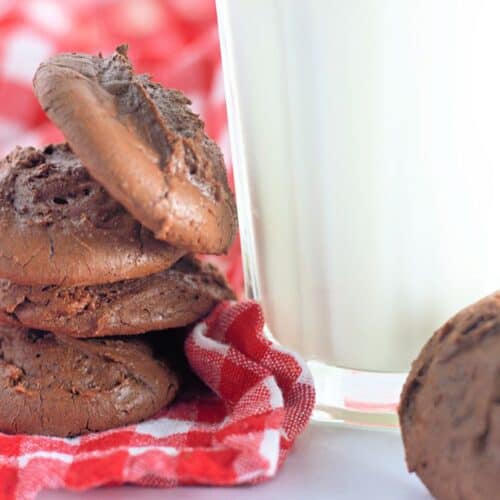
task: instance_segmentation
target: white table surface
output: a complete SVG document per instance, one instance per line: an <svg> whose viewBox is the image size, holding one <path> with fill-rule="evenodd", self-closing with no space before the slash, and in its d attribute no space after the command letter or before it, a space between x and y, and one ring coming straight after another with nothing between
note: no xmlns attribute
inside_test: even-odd
<svg viewBox="0 0 500 500"><path fill-rule="evenodd" d="M406 472L401 441L398 433L352 429L313 422L299 439L294 450L276 478L264 484L250 487L224 488L187 487L169 490L147 489L130 487L97 489L83 494L68 493L60 491L42 493L38 500L73 500L80 498L87 500L157 500L164 499L191 500L273 500L283 498L287 500L301 499L336 500L431 500L430 496L416 477Z"/></svg>

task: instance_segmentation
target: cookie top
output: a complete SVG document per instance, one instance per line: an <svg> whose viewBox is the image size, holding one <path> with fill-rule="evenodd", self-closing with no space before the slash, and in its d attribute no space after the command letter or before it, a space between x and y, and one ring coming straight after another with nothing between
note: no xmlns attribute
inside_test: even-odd
<svg viewBox="0 0 500 500"><path fill-rule="evenodd" d="M144 276L167 268L182 256L184 252L154 238L153 234L139 223L97 183L90 177L82 164L67 145L50 145L41 151L34 148L17 148L0 162L0 277L20 284L41 285L79 285L112 282Z"/></svg>
<svg viewBox="0 0 500 500"><path fill-rule="evenodd" d="M403 390L399 412L407 462L410 471L415 471L436 498L441 500L497 498L500 472L500 292L483 299L460 312L435 333L414 362Z"/></svg>
<svg viewBox="0 0 500 500"><path fill-rule="evenodd" d="M202 263L193 257L186 256L169 269L147 277L110 284L78 287L40 286L22 286L0 279L0 322L44 330L76 337L99 337L111 335L127 335L184 326L194 322L209 312L219 301L235 297L224 279L212 265Z"/></svg>
<svg viewBox="0 0 500 500"><path fill-rule="evenodd" d="M157 358L156 349L162 350L147 340L147 335L140 338L83 340L37 331L3 326L0 331L0 432L22 434L40 434L64 437L73 436L135 423L153 415L170 402L176 395L179 385L177 377L162 359Z"/></svg>
<svg viewBox="0 0 500 500"><path fill-rule="evenodd" d="M178 91L166 89L151 81L148 75L135 74L127 56L126 46L121 46L109 57L72 53L56 55L40 65L34 77L34 88L36 96L49 117L61 130L74 150L98 182L159 238L190 251L204 253L222 253L227 250L236 232L236 213L234 199L228 185L222 154L216 144L205 135L203 123L189 108L190 101Z"/></svg>

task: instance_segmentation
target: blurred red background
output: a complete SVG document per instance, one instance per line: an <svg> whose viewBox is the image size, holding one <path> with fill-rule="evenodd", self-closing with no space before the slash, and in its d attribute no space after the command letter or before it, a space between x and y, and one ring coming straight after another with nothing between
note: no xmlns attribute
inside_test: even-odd
<svg viewBox="0 0 500 500"><path fill-rule="evenodd" d="M214 0L0 0L0 154L5 154L16 145L39 145L63 140L61 133L48 121L32 92L31 79L38 64L53 52L76 51L108 54L119 44L129 43L129 57L138 71L151 74L154 80L181 90L191 98L194 110L205 121L208 134L220 144L228 165L230 181L232 183L226 115ZM226 257L210 257L226 274L239 294L242 290L242 276L239 241L237 240Z"/></svg>

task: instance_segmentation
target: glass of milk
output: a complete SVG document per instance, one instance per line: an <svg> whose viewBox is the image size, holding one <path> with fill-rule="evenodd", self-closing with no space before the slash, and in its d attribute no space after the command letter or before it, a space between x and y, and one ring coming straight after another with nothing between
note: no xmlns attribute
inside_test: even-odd
<svg viewBox="0 0 500 500"><path fill-rule="evenodd" d="M316 417L375 425L395 424L394 413L406 371L430 335L457 310L500 287L500 29L500 1L491 0L218 0L217 4L231 140L248 296L262 302L269 332L283 345L303 354L312 369L318 393Z"/></svg>

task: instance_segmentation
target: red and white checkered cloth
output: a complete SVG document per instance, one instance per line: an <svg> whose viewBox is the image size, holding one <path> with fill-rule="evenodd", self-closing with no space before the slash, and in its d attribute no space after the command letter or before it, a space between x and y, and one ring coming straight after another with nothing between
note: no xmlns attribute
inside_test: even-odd
<svg viewBox="0 0 500 500"><path fill-rule="evenodd" d="M48 488L64 488L80 490L106 485L134 484L161 487L190 484L231 485L261 481L273 476L286 457L295 439L307 424L314 404L314 390L307 366L294 355L270 343L262 334L263 319L260 307L252 302L222 303L207 320L197 325L187 338L185 349L191 367L212 390L181 400L155 418L137 425L71 439L62 439L37 436L12 436L0 434L0 499L33 499L40 490Z"/></svg>
<svg viewBox="0 0 500 500"><path fill-rule="evenodd" d="M273 476L284 460L297 435L303 430L311 414L314 403L314 389L308 368L295 355L269 343L264 337L262 312L258 305L247 302L222 304L188 336L185 348L191 367L212 390L184 396L160 415L141 424L73 439L0 435L0 499L30 499L43 489L60 488L79 490L105 485L134 484L163 487L185 484L230 485L260 481ZM31 91L31 78L39 62L52 53L61 51L112 52L117 45L128 41L130 57L138 70L151 73L156 81L183 90L193 101L193 106L206 122L208 133L217 140L229 159L225 108L214 6L212 0L8 0L0 0L0 155L17 145L33 145L62 140L60 132L46 119ZM227 256L209 258L222 269L237 292L243 291L239 242L237 240Z"/></svg>

